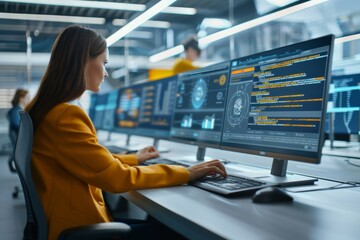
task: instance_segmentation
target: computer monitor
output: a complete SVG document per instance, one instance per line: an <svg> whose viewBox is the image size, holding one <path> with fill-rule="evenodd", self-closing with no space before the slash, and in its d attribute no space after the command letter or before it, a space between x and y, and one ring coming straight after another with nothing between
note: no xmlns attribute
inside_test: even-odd
<svg viewBox="0 0 360 240"><path fill-rule="evenodd" d="M88 113L89 116L93 123L95 119L96 109L96 105L99 94L95 93L94 93L90 95L90 102L89 106Z"/></svg>
<svg viewBox="0 0 360 240"><path fill-rule="evenodd" d="M223 121L223 116L226 103L226 96L228 83L229 69L229 62L224 62L203 68L179 74L177 88L176 99L170 135L171 140L200 146L203 151L202 153L198 152L197 160L202 160L204 156L205 147L219 148L220 144Z"/></svg>
<svg viewBox="0 0 360 240"><path fill-rule="evenodd" d="M141 103L142 91L143 84L136 84L131 86L125 87L118 90L118 95L116 109L115 122L115 126L114 131L117 132L132 135L135 133L135 129L138 127L139 121L139 115Z"/></svg>
<svg viewBox="0 0 360 240"><path fill-rule="evenodd" d="M108 94L106 93L104 94L98 94L98 97L97 95L96 99L94 115L92 120L93 120L94 127L98 130L101 130L103 126L103 119L105 110L105 106L107 102L108 96Z"/></svg>
<svg viewBox="0 0 360 240"><path fill-rule="evenodd" d="M309 163L320 163L324 134L324 126L330 78L334 35L325 36L272 50L236 59L231 61L231 67L227 101L221 145L221 149L253 154L274 158L271 175L280 177L275 180L291 185L313 183L316 179L293 181L286 175L287 160L294 160Z"/></svg>
<svg viewBox="0 0 360 240"><path fill-rule="evenodd" d="M110 92L109 92L106 94L107 98L106 103L104 106L104 111L102 123L102 129L111 131L112 130L115 128L115 115L118 98L118 90L114 90Z"/></svg>
<svg viewBox="0 0 360 240"><path fill-rule="evenodd" d="M327 110L328 114L327 113L326 133L330 134L330 122L331 116L333 121L331 124L333 127L333 132L335 139L344 140L349 140L351 135L359 135L359 122L360 100L360 74L352 74L350 75L332 76L329 92L329 105Z"/></svg>
<svg viewBox="0 0 360 240"><path fill-rule="evenodd" d="M151 137L155 139L169 139L172 116L174 106L176 97L177 81L177 75L167 78L148 82L142 85L142 97L139 112L138 126L135 131L135 135Z"/></svg>

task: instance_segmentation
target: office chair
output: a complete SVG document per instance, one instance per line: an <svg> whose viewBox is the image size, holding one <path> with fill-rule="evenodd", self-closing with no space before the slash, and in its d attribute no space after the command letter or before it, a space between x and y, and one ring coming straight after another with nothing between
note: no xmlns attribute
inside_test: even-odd
<svg viewBox="0 0 360 240"><path fill-rule="evenodd" d="M47 220L31 175L31 160L33 137L33 126L31 118L28 113L20 110L20 126L17 139L15 146L15 165L20 179L24 194L27 212L27 222L24 231L23 240L48 240L48 229ZM110 223L101 223L77 227L65 230L59 235L58 240L64 240L87 239L89 240L110 239L114 238L119 239L124 239L131 229L127 224L112 222Z"/></svg>
<svg viewBox="0 0 360 240"><path fill-rule="evenodd" d="M17 173L14 161L14 152L17 135L17 132L14 130L10 130L9 135L9 136L11 143L12 148L11 153L11 155L9 159L8 160L8 165L11 173ZM13 193L12 191L12 196L13 198L17 198L19 194L22 190L20 186L15 186L14 189Z"/></svg>

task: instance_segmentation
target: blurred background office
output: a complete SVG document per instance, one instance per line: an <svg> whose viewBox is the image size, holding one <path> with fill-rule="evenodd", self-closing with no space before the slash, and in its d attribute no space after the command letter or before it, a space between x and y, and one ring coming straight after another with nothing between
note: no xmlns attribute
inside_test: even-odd
<svg viewBox="0 0 360 240"><path fill-rule="evenodd" d="M335 137L346 142L359 142L360 76L360 1L356 0L225 0L107 0L99 1L87 0L71 1L49 0L0 0L0 153L6 156L11 153L12 148L8 134L8 123L6 114L11 107L11 100L18 88L28 89L30 96L34 96L49 60L51 48L57 35L66 25L77 24L87 26L99 32L107 39L110 57L107 69L109 77L104 81L100 94L139 82L152 81L173 75L172 68L177 59L184 56L184 41L190 36L196 36L201 54L192 64L199 67L204 67L213 64L333 33L336 36L332 69L333 80L330 90L329 114L338 114L334 124L340 126ZM90 93L86 93L80 101L86 111L90 105ZM325 131L329 132L331 127L329 122ZM150 8L153 14L149 15Z"/></svg>
<svg viewBox="0 0 360 240"><path fill-rule="evenodd" d="M360 40L352 40L340 43L342 37L358 34L360 26L360 2L352 0L343 1L339 0L319 1L312 1L303 9L292 9L288 8L308 1L282 0L231 0L227 1L209 0L200 0L194 1L178 0L129 32L125 32L121 38L110 45L109 77L101 91L106 91L136 82L168 75L175 60L184 50L181 44L187 37L194 35L198 37L202 54L193 65L203 66L270 49L331 33L339 38L335 48L333 71L338 74L349 74L358 72ZM61 1L38 1L34 0L18 1L0 0L0 108L1 136L6 135L4 112L10 107L9 100L17 87L26 87L32 94L37 87L49 58L50 50L56 36L62 28L70 24L82 24L95 29L107 38L136 18L158 1L121 1L117 0L95 1L68 1L72 4ZM0 147L6 142L7 137L1 137ZM266 19L260 17L275 13ZM88 99L83 99L85 109ZM223 34L214 34L223 31Z"/></svg>

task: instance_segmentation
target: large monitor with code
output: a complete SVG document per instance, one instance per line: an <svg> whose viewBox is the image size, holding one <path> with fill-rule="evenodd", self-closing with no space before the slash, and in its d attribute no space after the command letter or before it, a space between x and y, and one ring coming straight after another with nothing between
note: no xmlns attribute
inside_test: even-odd
<svg viewBox="0 0 360 240"><path fill-rule="evenodd" d="M199 146L212 147L218 148L220 143L223 121L223 116L226 103L226 96L228 83L229 67L229 62L224 62L207 67L179 74L177 88L175 108L174 111L170 137L173 140L181 142L194 144Z"/></svg>
<svg viewBox="0 0 360 240"><path fill-rule="evenodd" d="M274 158L272 172L275 176L285 176L287 160L294 160L311 163L319 163L324 139L324 127L331 71L332 54L334 35L330 35L237 59L231 61L231 71L221 145L222 149L254 154Z"/></svg>

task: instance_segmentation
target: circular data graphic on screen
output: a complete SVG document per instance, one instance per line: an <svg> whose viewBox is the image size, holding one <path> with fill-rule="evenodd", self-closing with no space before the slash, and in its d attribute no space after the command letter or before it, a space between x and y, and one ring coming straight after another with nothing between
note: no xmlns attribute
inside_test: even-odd
<svg viewBox="0 0 360 240"><path fill-rule="evenodd" d="M207 87L206 83L203 79L199 79L196 83L192 91L192 104L195 109L197 109L201 108L206 99L207 91Z"/></svg>
<svg viewBox="0 0 360 240"><path fill-rule="evenodd" d="M222 92L218 92L216 96L217 100L221 100L223 97L223 93Z"/></svg>
<svg viewBox="0 0 360 240"><path fill-rule="evenodd" d="M231 98L228 105L229 109L227 112L227 117L229 124L233 127L241 123L242 120L247 116L249 107L249 95L240 90L234 93Z"/></svg>

